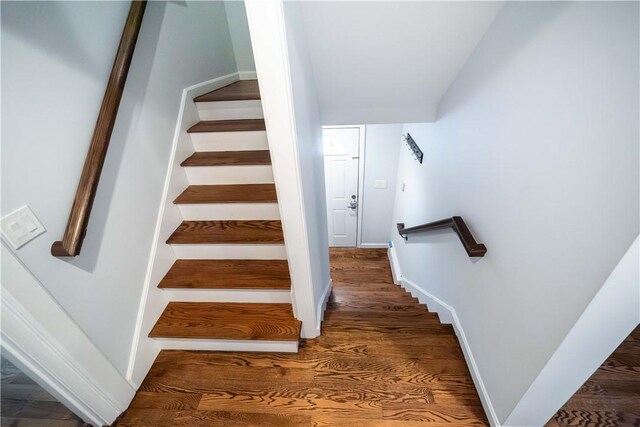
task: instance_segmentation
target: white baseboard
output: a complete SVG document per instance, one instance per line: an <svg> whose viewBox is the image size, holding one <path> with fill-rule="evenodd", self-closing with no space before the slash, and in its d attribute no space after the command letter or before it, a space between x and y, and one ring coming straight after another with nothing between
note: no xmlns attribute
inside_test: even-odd
<svg viewBox="0 0 640 427"><path fill-rule="evenodd" d="M110 425L128 406L135 393L134 389L106 358L74 321L9 249L2 243L2 292L1 296L2 326L2 349L5 356L30 377L87 423L97 426Z"/></svg>
<svg viewBox="0 0 640 427"><path fill-rule="evenodd" d="M456 313L455 309L407 279L403 277L400 280L400 285L414 296L418 298L420 302L426 304L429 311L437 312L442 323L452 324L457 337L461 345L464 356L480 398L483 407L489 419L491 425L499 427L500 424L481 376L474 358L473 353L468 342L461 322Z"/></svg>
<svg viewBox="0 0 640 427"><path fill-rule="evenodd" d="M332 288L332 279L329 279L327 286L322 295L318 303L316 314L317 318L316 319L316 331L318 337L321 333L321 329L322 321L324 320L324 316L326 308ZM304 338L310 338L309 336Z"/></svg>
<svg viewBox="0 0 640 427"><path fill-rule="evenodd" d="M487 415L492 426L500 427L500 424L475 361L473 354L467 339L461 322L456 313L454 308L428 292L413 282L403 277L401 273L396 251L394 247L390 247L388 253L392 272L395 283L407 290L414 297L418 298L419 302L426 305L430 312L437 312L441 322L447 324L452 324L457 337L461 345L466 362L470 370L471 375L477 390L483 407Z"/></svg>
<svg viewBox="0 0 640 427"><path fill-rule="evenodd" d="M392 245L388 250L388 256L394 284L398 285L402 276L399 263L397 257L396 250Z"/></svg>
<svg viewBox="0 0 640 427"><path fill-rule="evenodd" d="M177 259L171 248L164 243L182 220L179 208L171 202L188 186L185 172L180 166L181 161L195 151L187 130L191 126L200 120L193 98L225 86L239 80L239 73L232 73L183 89L165 181L162 199L160 205L144 284L137 316L137 321L131 346L131 353L126 378L134 387L138 388L159 352L160 348L157 343L147 337L147 335L168 303L165 296L156 286Z"/></svg>
<svg viewBox="0 0 640 427"><path fill-rule="evenodd" d="M257 79L257 75L256 71L239 71L238 73L240 81L241 80L255 80Z"/></svg>
<svg viewBox="0 0 640 427"><path fill-rule="evenodd" d="M361 243L359 247L362 248L388 248L388 244L386 243Z"/></svg>

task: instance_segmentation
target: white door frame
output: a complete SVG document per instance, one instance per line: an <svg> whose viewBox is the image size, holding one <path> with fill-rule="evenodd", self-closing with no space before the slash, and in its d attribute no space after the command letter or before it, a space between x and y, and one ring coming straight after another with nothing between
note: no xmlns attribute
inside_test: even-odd
<svg viewBox="0 0 640 427"><path fill-rule="evenodd" d="M366 125L332 125L330 126L323 126L322 129L334 129L355 128L359 128L358 165L358 204L356 238L356 248L362 248L362 223L364 204L364 176L366 133Z"/></svg>

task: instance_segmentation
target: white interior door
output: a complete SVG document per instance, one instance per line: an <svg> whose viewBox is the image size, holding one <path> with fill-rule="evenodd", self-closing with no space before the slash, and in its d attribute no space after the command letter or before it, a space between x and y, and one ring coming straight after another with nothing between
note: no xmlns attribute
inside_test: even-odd
<svg viewBox="0 0 640 427"><path fill-rule="evenodd" d="M329 238L329 247L356 247L357 243L358 211L358 178L360 127L352 128L323 128L324 159L326 186L326 198Z"/></svg>

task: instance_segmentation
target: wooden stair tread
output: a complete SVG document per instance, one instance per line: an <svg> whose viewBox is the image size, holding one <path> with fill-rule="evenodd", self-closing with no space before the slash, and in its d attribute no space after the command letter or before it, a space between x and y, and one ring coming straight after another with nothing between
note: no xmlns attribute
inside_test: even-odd
<svg viewBox="0 0 640 427"><path fill-rule="evenodd" d="M300 331L301 322L294 318L291 304L269 303L220 303L198 302L170 302L150 332L149 336L155 338L181 338L288 341L299 341Z"/></svg>
<svg viewBox="0 0 640 427"><path fill-rule="evenodd" d="M287 260L177 260L157 287L162 288L216 289L259 289L282 290L290 289L291 285Z"/></svg>
<svg viewBox="0 0 640 427"><path fill-rule="evenodd" d="M244 221L227 220L223 221L183 221L166 242L169 244L214 244L229 243L252 244L280 244L284 243L281 222L276 220L248 220Z"/></svg>
<svg viewBox="0 0 640 427"><path fill-rule="evenodd" d="M236 119L232 120L223 120L201 121L189 128L187 132L191 133L204 132L235 132L258 131L265 131L266 128L264 119Z"/></svg>
<svg viewBox="0 0 640 427"><path fill-rule="evenodd" d="M259 100L260 98L259 85L257 80L241 80L195 98L194 99L195 102L206 102L229 101L254 100Z"/></svg>
<svg viewBox="0 0 640 427"><path fill-rule="evenodd" d="M196 152L182 162L181 166L185 167L194 166L237 166L260 165L271 165L270 152L267 150L249 150L247 151L232 151L210 152Z"/></svg>
<svg viewBox="0 0 640 427"><path fill-rule="evenodd" d="M274 184L238 184L236 185L191 185L181 194L174 201L175 204L191 204L214 203L277 203L277 198Z"/></svg>

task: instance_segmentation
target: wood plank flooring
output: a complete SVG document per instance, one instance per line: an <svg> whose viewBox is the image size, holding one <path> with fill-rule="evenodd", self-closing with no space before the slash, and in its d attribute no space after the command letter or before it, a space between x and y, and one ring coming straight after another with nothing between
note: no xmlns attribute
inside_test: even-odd
<svg viewBox="0 0 640 427"><path fill-rule="evenodd" d="M207 289L290 289L290 277L287 260L188 260L177 260L158 286L160 288Z"/></svg>
<svg viewBox="0 0 640 427"><path fill-rule="evenodd" d="M276 220L249 220L243 221L227 220L225 221L183 221L179 227L172 234L167 241L168 244L217 244L221 243L254 244L280 244L284 243L284 239L282 229L281 222Z"/></svg>
<svg viewBox="0 0 640 427"><path fill-rule="evenodd" d="M629 336L560 410L555 415L545 426L550 427L579 426L588 427L602 427L606 426L635 427L640 426L640 325Z"/></svg>
<svg viewBox="0 0 640 427"><path fill-rule="evenodd" d="M224 120L200 121L186 131L190 133L201 132L232 132L255 131L265 131L266 127L264 119L237 119L233 120Z"/></svg>
<svg viewBox="0 0 640 427"><path fill-rule="evenodd" d="M270 152L267 150L253 150L251 151L234 151L202 152L196 152L182 162L181 166L185 167L194 166L239 166L262 165L271 165Z"/></svg>
<svg viewBox="0 0 640 427"><path fill-rule="evenodd" d="M229 101L252 100L260 100L259 86L257 80L240 80L222 88L197 97L193 100L196 102L210 102Z"/></svg>
<svg viewBox="0 0 640 427"><path fill-rule="evenodd" d="M149 337L246 340L298 341L300 336L300 322L294 318L291 304L263 303L232 303L198 302L170 302L149 334Z"/></svg>
<svg viewBox="0 0 640 427"><path fill-rule="evenodd" d="M386 250L331 249L330 255L334 289L328 305L321 337L302 341L299 353L262 353L163 351L159 355L127 411L118 422L118 426L331 426L365 427L388 426L426 426L435 427L447 425L482 426L488 425L458 342L450 326L440 324L437 317L400 288L392 284Z"/></svg>
<svg viewBox="0 0 640 427"><path fill-rule="evenodd" d="M229 185L191 185L175 199L174 204L198 204L221 203L277 203L277 198L275 184L231 184Z"/></svg>

